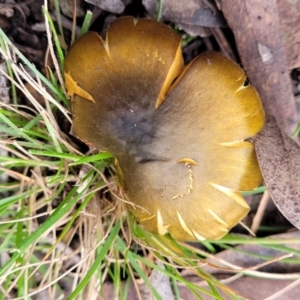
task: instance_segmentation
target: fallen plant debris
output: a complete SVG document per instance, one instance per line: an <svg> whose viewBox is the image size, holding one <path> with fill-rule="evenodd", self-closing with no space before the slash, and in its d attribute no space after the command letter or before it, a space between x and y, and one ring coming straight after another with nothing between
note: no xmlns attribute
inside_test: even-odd
<svg viewBox="0 0 300 300"><path fill-rule="evenodd" d="M264 128L254 139L254 143L260 167L262 171L265 183L274 202L285 217L296 227L300 229L300 146L288 136L288 135L281 131L274 117L273 118L269 117Z"/></svg>

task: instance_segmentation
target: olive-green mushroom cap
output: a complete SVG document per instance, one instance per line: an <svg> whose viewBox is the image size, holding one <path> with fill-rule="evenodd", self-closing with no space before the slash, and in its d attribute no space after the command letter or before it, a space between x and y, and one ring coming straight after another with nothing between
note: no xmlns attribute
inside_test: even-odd
<svg viewBox="0 0 300 300"><path fill-rule="evenodd" d="M139 222L147 229L163 234L168 232L178 240L214 239L222 237L248 213L249 208L239 191L251 190L258 186L262 180L253 145L247 139L258 133L264 124L264 113L259 96L251 85L245 84L246 76L244 72L237 64L217 52L206 52L200 55L184 68L179 35L166 25L149 19L136 20L131 17L125 17L117 20L108 30L104 41L95 31L88 33L75 42L67 55L65 64L66 84L69 94L72 98L73 132L81 140L102 150L111 151L118 159L124 178L124 190L130 202L128 208Z"/></svg>

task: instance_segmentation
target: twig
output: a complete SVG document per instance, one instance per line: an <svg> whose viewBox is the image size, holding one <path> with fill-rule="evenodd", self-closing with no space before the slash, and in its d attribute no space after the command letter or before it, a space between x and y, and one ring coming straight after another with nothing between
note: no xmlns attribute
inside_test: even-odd
<svg viewBox="0 0 300 300"><path fill-rule="evenodd" d="M270 194L269 194L268 190L266 190L263 195L256 213L253 219L252 225L251 226L251 230L256 233L260 225L265 212L267 206L270 198Z"/></svg>

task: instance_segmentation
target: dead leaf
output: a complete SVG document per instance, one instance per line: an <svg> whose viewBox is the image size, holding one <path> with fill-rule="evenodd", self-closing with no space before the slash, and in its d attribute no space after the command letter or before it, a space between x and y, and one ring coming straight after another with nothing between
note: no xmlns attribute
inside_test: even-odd
<svg viewBox="0 0 300 300"><path fill-rule="evenodd" d="M296 263L296 261L300 257L294 253L293 258L295 261L293 264L282 260L274 261L268 264L264 264L266 261L281 257L289 253L271 247L267 247L264 245L260 245L258 241L256 244L245 244L239 245L233 249L229 249L218 253L205 261L210 263L227 269L227 266L222 264L223 261L241 268L251 268L263 264L260 268L255 268L255 270L272 273L283 273L283 274L300 272L300 263ZM290 248L291 250L300 251L300 244L294 243L284 243L284 240L296 239L300 239L300 231L295 229L294 230L284 233L268 236L268 239L282 240L282 244L279 246ZM205 266L204 269L212 275L223 274L228 274L228 271L223 270L209 266Z"/></svg>
<svg viewBox="0 0 300 300"><path fill-rule="evenodd" d="M285 55L289 68L292 69L300 67L300 24L299 20L300 12L300 1L296 1L290 0L289 1L283 0L278 0L277 3L279 18L280 26L283 38L284 47Z"/></svg>
<svg viewBox="0 0 300 300"><path fill-rule="evenodd" d="M248 277L242 277L227 284L227 286L234 290L237 296L236 298L230 297L217 287L218 292L220 293L221 299L227 300L234 299L243 299L260 300L265 299L272 296L276 293L282 291L282 293L279 297L267 299L280 300L285 300L298 299L300 291L299 285L295 287L295 281L291 280L273 280L260 278ZM178 287L181 299L196 300L200 298L196 296L186 287L181 285ZM212 300L212 297L203 293L198 293L201 295L201 299L206 300ZM294 288L289 290L282 290L288 288L286 287L291 284L293 284ZM223 276L218 279L225 280L229 277L223 275Z"/></svg>
<svg viewBox="0 0 300 300"><path fill-rule="evenodd" d="M295 227L300 228L300 148L298 144L281 131L274 118L268 118L266 125L262 131L254 138L254 142L258 160L266 185L275 204L282 213Z"/></svg>
<svg viewBox="0 0 300 300"><path fill-rule="evenodd" d="M161 297L163 299L174 300L175 298L171 287L170 278L165 274L156 269L153 269L150 276L149 277L149 281L152 286L157 292ZM153 298L153 293L149 288L148 284L143 283L138 286L142 296L142 299L147 300L151 300L155 298L154 296ZM165 269L165 265L160 261L155 262L161 269Z"/></svg>
<svg viewBox="0 0 300 300"><path fill-rule="evenodd" d="M295 286L295 281L291 280L272 280L264 278L243 277L228 284L229 287L233 289L236 293L245 299L257 300L266 299L273 300L277 299L284 300L298 299L300 290L299 284ZM276 298L270 298L274 296Z"/></svg>
<svg viewBox="0 0 300 300"><path fill-rule="evenodd" d="M125 8L125 4L122 2L126 2L128 1L114 0L85 0L85 2L87 2L96 6L103 10L108 11L112 13L120 14L123 13L123 12Z"/></svg>
<svg viewBox="0 0 300 300"><path fill-rule="evenodd" d="M300 289L298 280L283 280L283 276L293 273L298 273L300 270L300 264L287 262L282 260L274 261L270 264L266 264L256 270L255 267L273 259L281 257L289 253L263 245L255 244L250 244L240 245L233 249L229 249L218 253L207 260L210 263L227 269L223 262L229 263L238 267L245 268L253 268L257 271L270 273L270 277L273 273L282 274L282 280L277 280L265 278L254 278L249 276L245 276L233 279L231 277L235 274L218 268L214 268L210 266L204 266L203 268L218 279L227 281L226 286L234 290L236 294L247 299L256 300L266 299L266 297L270 297L277 293L282 292L282 294L273 299L287 300L292 299L298 299ZM291 248L291 253L294 249L299 252L300 248L299 243L285 243L284 240L297 239L300 237L300 231L296 230L268 237L277 240L279 239L283 241L281 246ZM190 291L185 287L179 286L180 295L184 299L194 300L199 298L194 297ZM204 285L190 270L188 271L183 271L184 279ZM231 299L222 290L218 289L223 299ZM211 299L211 297L201 294L202 299ZM292 259L298 259L297 255L293 255Z"/></svg>
<svg viewBox="0 0 300 300"><path fill-rule="evenodd" d="M186 24L188 29L191 24L195 29L197 26L212 27L226 27L226 23L221 13L219 12L214 3L208 1L190 0L186 1L176 0L163 0L162 3L162 17L164 20L168 20L175 23L180 23L182 28L184 28ZM142 0L143 4L149 13L152 18L155 18L158 10L158 0Z"/></svg>
<svg viewBox="0 0 300 300"><path fill-rule="evenodd" d="M271 115L275 116L279 125L289 134L293 132L299 120L299 116L293 95L291 81L289 75L288 62L285 55L284 42L283 42L286 37L281 34L281 29L277 1L276 0L262 1L258 0L238 1L231 1L217 0L218 6L222 10L230 28L232 29L243 66L251 83L256 87L262 99L267 115Z"/></svg>

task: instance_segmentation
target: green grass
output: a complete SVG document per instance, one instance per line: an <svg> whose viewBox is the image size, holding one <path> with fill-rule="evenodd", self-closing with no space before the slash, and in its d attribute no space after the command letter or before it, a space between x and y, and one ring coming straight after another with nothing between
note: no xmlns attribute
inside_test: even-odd
<svg viewBox="0 0 300 300"><path fill-rule="evenodd" d="M54 41L50 48L55 69L49 70L49 79L40 73L33 64L25 58L0 29L0 50L7 66L7 73L0 76L7 76L12 93L12 103L1 103L0 112L0 128L1 136L0 147L4 154L0 155L0 174L9 178L0 183L0 254L2 264L0 270L0 300L11 298L29 299L44 292L50 297L55 295L55 299L61 299L67 295L67 299L91 299L103 294L104 282L111 282L115 295L126 300L131 284L135 287L142 300L138 287L139 277L150 290L155 299L161 299L158 291L153 287L147 270L157 270L169 277L176 299L180 299L178 285L185 285L199 300L205 294L214 299L222 299L220 289L232 299L241 299L221 282L210 275L202 267L207 257L212 258L215 247L237 251L234 247L241 244L257 244L282 251L282 259L289 263L300 263L297 256L291 257L291 253L300 254L292 248L285 245L299 243L299 239L280 240L272 239L247 238L230 235L218 241L206 241L203 245L205 250L200 250L190 245L176 242L170 236L163 237L147 232L134 221L126 212L124 202L119 200L122 195L117 192L117 186L112 180L116 174L113 156L109 153L100 153L92 149L87 153L82 153L76 142L60 129L57 119L58 114L64 116L64 123L72 122L69 112L69 104L63 84L63 74L64 50L60 47L58 34L45 7L48 41ZM279 274L269 274L255 270L255 266L246 270L222 262L222 267L234 273L265 278L284 278ZM199 277L200 285L189 281L181 275L182 268ZM24 82L27 82L43 96L43 103L39 103L30 93ZM27 97L29 105L20 105L17 96L17 90ZM81 34L87 31L91 16L88 12ZM267 262L272 262L274 257L255 255ZM297 279L300 275L290 274L290 278ZM156 264L157 260L163 262L164 268ZM28 74L27 68L33 73L34 77ZM215 266L221 263L215 258ZM109 178L103 174L111 174ZM250 256L254 254L243 253Z"/></svg>

